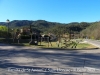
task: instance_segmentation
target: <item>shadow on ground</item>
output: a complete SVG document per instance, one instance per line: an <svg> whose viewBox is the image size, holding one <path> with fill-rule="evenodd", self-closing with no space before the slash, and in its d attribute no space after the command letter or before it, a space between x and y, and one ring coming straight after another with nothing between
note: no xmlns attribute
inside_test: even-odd
<svg viewBox="0 0 100 75"><path fill-rule="evenodd" d="M89 67L96 67L96 68L100 67L99 61L100 59L100 53L89 53L83 52L76 50L71 50L73 51L68 50L52 49L32 49L24 48L20 46L8 46L8 49L7 46L3 45L1 45L0 48L0 75L18 75L20 74L25 75L82 75L82 73L78 73L78 74L75 72L76 73L72 73L66 72L68 73L62 72L53 71L54 68L63 68L65 69L69 67L86 67L84 66ZM44 71L40 72L13 72L15 71L10 72L9 73L8 68L12 68L10 67L15 68L19 68L23 69L21 68L30 69L41 69ZM95 51L98 49L94 49ZM4 49L2 48L7 47Z"/></svg>

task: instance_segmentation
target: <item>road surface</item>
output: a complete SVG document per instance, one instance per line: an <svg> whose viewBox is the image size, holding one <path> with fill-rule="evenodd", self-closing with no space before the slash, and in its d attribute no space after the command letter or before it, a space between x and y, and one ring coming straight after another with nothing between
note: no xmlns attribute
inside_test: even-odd
<svg viewBox="0 0 100 75"><path fill-rule="evenodd" d="M89 39L85 39L86 42L87 40L87 42L100 48L100 40L95 40Z"/></svg>
<svg viewBox="0 0 100 75"><path fill-rule="evenodd" d="M100 49L84 50L66 50L50 49L44 49L28 47L16 46L11 46L3 44L0 44L0 75L100 75Z"/></svg>

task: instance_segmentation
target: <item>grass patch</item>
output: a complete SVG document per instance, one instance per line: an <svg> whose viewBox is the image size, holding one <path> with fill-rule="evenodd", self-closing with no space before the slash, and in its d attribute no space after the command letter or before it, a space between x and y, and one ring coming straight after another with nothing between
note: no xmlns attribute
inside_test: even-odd
<svg viewBox="0 0 100 75"><path fill-rule="evenodd" d="M97 48L96 46L86 43L81 43L77 44L76 50L77 49L86 49Z"/></svg>
<svg viewBox="0 0 100 75"><path fill-rule="evenodd" d="M97 48L96 46L87 43L77 43L76 49L91 49L91 48ZM48 46L48 43L44 42L41 43L41 45L38 45L39 48L60 48L65 45L60 45L60 47L58 47L57 43L56 42L52 42L52 46L49 44L49 46ZM72 45L70 45L69 47L67 47L67 49L72 49ZM42 46L41 46L42 45Z"/></svg>
<svg viewBox="0 0 100 75"><path fill-rule="evenodd" d="M38 46L40 48L58 48L57 43L55 42L51 42L51 45L49 42L49 44L46 42L41 42L41 46L39 41Z"/></svg>
<svg viewBox="0 0 100 75"><path fill-rule="evenodd" d="M65 46L60 44L60 43L59 48L56 42L51 42L51 44L50 43L48 44L47 42L41 42L41 45L39 41L38 45L29 45L29 43L19 43L19 44L18 43L13 43L11 45L16 45L16 46L30 46L30 47L37 47L37 48L58 48L61 49L62 46ZM90 44L87 44L87 43L79 43L77 44L76 48L73 49L91 49L91 48L98 48L95 46ZM72 49L72 45L69 46L70 47L64 48L64 49ZM52 45L51 45L52 44Z"/></svg>
<svg viewBox="0 0 100 75"><path fill-rule="evenodd" d="M20 44L16 43L11 43L11 45L20 46L32 46L30 45L28 44L30 43L18 43Z"/></svg>
<svg viewBox="0 0 100 75"><path fill-rule="evenodd" d="M18 43L20 44L16 43L10 43L11 45L18 46L27 46L31 47L44 48L57 48L61 49L62 46L62 49L65 45L60 43L59 46L59 48L57 42L51 42L51 44L49 43L48 45L48 42L41 42L41 43L40 45L40 41L37 46L35 45L29 45L29 43ZM76 48L73 49L85 49L98 48L96 46L86 43L77 43L77 44ZM7 39L3 38L1 40L0 38L0 42L3 43L7 43ZM73 44L71 44L71 45L63 49L72 49ZM68 44L72 42L70 41L66 43L68 43ZM12 40L9 40L9 42L12 42ZM52 43L52 47L51 45Z"/></svg>

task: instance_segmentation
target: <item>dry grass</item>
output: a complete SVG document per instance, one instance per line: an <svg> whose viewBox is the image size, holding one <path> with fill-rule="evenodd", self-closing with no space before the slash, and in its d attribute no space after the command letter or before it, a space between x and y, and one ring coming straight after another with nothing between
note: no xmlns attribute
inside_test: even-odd
<svg viewBox="0 0 100 75"><path fill-rule="evenodd" d="M69 47L67 47L65 45L60 44L59 47L58 46L57 42L51 42L51 44L46 42L41 42L41 45L39 41L38 45L29 45L29 43L19 43L19 44L18 43L14 43L12 45L17 45L17 46L30 46L30 47L37 47L37 48L59 48L60 49L63 46L66 47L67 49L72 49L72 45L70 45ZM87 43L79 43L77 44L76 49L91 49L91 48L98 48L95 46ZM52 44L52 45L51 45Z"/></svg>
<svg viewBox="0 0 100 75"><path fill-rule="evenodd" d="M41 45L37 46L40 48L60 48L63 46L65 46L60 44L60 46L58 47L58 46L56 42L52 42L51 44L49 42L49 44L45 42L42 42ZM90 44L84 43L78 43L76 47L76 49L85 49L98 48L95 46ZM71 49L72 45L66 48ZM52 44L52 46L50 45Z"/></svg>

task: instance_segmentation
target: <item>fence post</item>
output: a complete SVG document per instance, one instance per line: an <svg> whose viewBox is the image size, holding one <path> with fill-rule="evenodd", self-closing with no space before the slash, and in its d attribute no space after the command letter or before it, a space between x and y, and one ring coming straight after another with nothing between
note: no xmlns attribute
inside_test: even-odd
<svg viewBox="0 0 100 75"><path fill-rule="evenodd" d="M49 37L47 37L48 39L48 48L49 46Z"/></svg>

